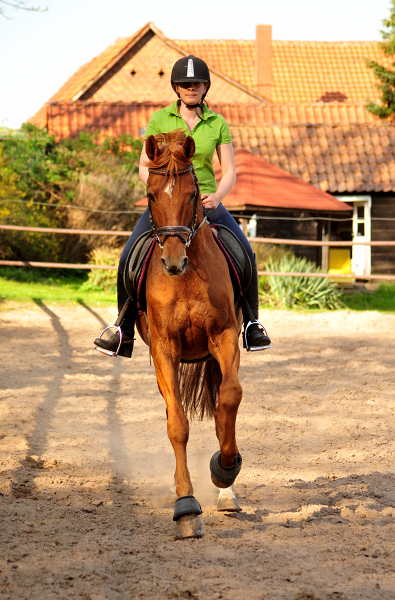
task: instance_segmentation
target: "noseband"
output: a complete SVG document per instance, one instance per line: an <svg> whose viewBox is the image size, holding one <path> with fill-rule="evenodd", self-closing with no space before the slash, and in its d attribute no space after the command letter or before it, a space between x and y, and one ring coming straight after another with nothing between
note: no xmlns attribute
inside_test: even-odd
<svg viewBox="0 0 395 600"><path fill-rule="evenodd" d="M200 228L207 219L207 214L203 219L196 227L198 205L199 187L197 178L192 165L189 165L185 168L174 172L174 175L180 176L186 173L191 173L195 184L195 191L194 195L195 209L194 215L189 227L183 226L167 226L159 228L158 229L152 216L150 200L148 198L148 209L151 226L154 236L160 247L162 249L168 237L179 237L187 249L190 245L192 240ZM166 170L151 168L149 168L149 174L151 173L163 176L167 176L169 174ZM159 236L165 236L162 243Z"/></svg>

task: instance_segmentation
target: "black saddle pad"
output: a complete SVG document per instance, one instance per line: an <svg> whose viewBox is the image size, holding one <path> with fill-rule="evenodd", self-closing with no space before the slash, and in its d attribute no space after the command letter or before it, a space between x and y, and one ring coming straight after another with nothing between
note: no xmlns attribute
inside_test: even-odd
<svg viewBox="0 0 395 600"><path fill-rule="evenodd" d="M152 237L152 232L150 231L141 235L131 249L128 256L124 272L124 281L125 287L129 295L136 304L140 304L140 297L145 299L145 295L142 291L142 286L144 285L146 272L150 257L156 240Z"/></svg>
<svg viewBox="0 0 395 600"><path fill-rule="evenodd" d="M235 293L235 301L239 298L241 292L245 292L250 285L252 274L251 262L247 253L244 247L234 233L228 228L224 226L215 224L210 226L216 233L213 232L214 237L225 256L227 260L232 281Z"/></svg>

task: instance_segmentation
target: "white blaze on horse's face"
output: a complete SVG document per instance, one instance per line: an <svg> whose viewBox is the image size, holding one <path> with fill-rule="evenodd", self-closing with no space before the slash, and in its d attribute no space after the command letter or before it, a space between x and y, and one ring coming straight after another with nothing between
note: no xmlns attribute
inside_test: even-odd
<svg viewBox="0 0 395 600"><path fill-rule="evenodd" d="M183 199L184 194L179 194L179 188L186 180L180 180L175 177L173 177L168 180L163 188L163 193L165 196L162 201L166 206L165 211L167 214L164 221L168 225L188 225L190 222L190 216L184 213L189 212L188 202ZM188 260L185 245L178 236L169 236L164 243L162 251L161 261L167 274L172 275L182 275L185 271ZM176 183L178 192L175 193Z"/></svg>
<svg viewBox="0 0 395 600"><path fill-rule="evenodd" d="M170 178L169 180L164 188L164 192L166 192L169 196L171 200L173 193L175 185L175 179L174 176L171 180Z"/></svg>
<svg viewBox="0 0 395 600"><path fill-rule="evenodd" d="M187 136L180 130L175 130L174 132L148 136L145 147L150 162L149 188L148 195L150 202L151 217L158 233L162 254L161 258L164 269L169 275L182 275L185 271L187 263L186 245L192 221L196 222L196 213L195 215L197 197L196 180L192 175L190 165L195 152L195 142L191 136ZM167 168L172 157L175 162L175 171L178 175L174 175L167 181L163 182L163 177L167 173L162 170ZM161 157L169 158L169 163L162 162L159 170L158 163Z"/></svg>

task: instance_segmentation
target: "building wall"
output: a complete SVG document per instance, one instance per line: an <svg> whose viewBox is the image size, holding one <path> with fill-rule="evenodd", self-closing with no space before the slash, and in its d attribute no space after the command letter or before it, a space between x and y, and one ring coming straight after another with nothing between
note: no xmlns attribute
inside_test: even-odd
<svg viewBox="0 0 395 600"><path fill-rule="evenodd" d="M395 194L390 195L382 193L380 194L372 194L371 225L371 235L372 241L395 241ZM371 253L372 257L372 274L388 274L395 275L395 247L372 247ZM375 220L375 218L390 218L394 219L393 221Z"/></svg>
<svg viewBox="0 0 395 600"><path fill-rule="evenodd" d="M155 35L143 44L132 51L129 60L122 61L120 69L118 64L107 74L103 81L98 83L82 97L82 99L97 102L144 102L148 101L170 103L177 99L170 85L171 70L174 63L181 58L180 53L168 46ZM253 97L212 73L212 84L207 99L223 102L242 102L249 103L253 102Z"/></svg>
<svg viewBox="0 0 395 600"><path fill-rule="evenodd" d="M266 219L258 219L257 228L257 236L262 237L290 239L296 239L317 240L318 230L318 224L316 220L308 221L299 221L283 220L284 214L278 214L277 216L282 218L278 220ZM304 257L314 263L320 263L320 251L317 252L317 247L305 246L287 246L297 257ZM308 213L303 213L300 215L296 214L290 216L297 217L309 217ZM276 216L276 214L271 213L270 216Z"/></svg>

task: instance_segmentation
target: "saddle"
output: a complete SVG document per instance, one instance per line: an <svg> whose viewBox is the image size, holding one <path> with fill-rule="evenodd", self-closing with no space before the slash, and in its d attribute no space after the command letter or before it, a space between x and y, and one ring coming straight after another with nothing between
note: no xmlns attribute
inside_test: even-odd
<svg viewBox="0 0 395 600"><path fill-rule="evenodd" d="M251 262L247 253L240 241L230 229L222 225L210 224L210 226L214 239L226 258L234 290L234 301L236 305L243 293L250 285L252 274ZM153 236L152 230L141 235L131 249L128 256L124 273L124 282L126 290L134 303L138 306L139 310L145 312L146 308L145 285L148 266L155 246L156 240Z"/></svg>
<svg viewBox="0 0 395 600"><path fill-rule="evenodd" d="M156 240L153 236L153 232L149 231L141 235L136 241L134 245L131 249L127 258L124 274L124 284L129 296L139 309L145 312L146 308L145 287L146 275L150 259L155 246Z"/></svg>
<svg viewBox="0 0 395 600"><path fill-rule="evenodd" d="M217 244L223 253L227 261L234 291L234 298L235 304L247 289L250 284L252 276L252 268L250 259L244 247L234 233L226 226L214 224L209 224Z"/></svg>

